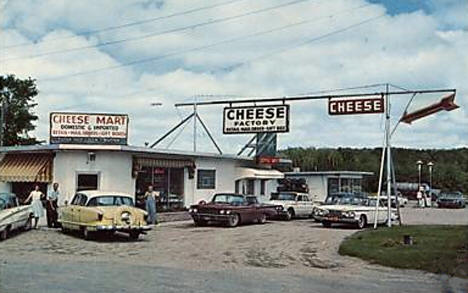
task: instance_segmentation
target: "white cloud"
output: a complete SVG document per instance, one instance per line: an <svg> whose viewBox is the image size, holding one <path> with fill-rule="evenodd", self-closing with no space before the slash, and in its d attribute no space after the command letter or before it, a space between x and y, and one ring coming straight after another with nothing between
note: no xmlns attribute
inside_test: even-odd
<svg viewBox="0 0 468 293"><path fill-rule="evenodd" d="M275 10L191 30L176 32L142 40L37 58L12 60L2 63L2 72L37 78L39 90L37 112L41 119L35 134L41 138L47 138L48 112L55 110L128 112L131 119L131 143L141 145L146 141L153 141L191 111L187 109L174 110L173 103L194 99L195 94L235 94L259 96L282 96L327 89L388 82L410 88L457 88L457 103L463 107L453 112L445 113L416 122L410 127L402 124L394 137L394 145L409 147L443 147L466 146L468 93L468 58L465 52L468 36L465 30L447 27L441 16L455 13L454 8L439 7L430 15L420 12L388 16L315 42L263 58L260 57L382 14L386 10L380 5L369 5L363 0L343 1L312 0ZM191 2L190 7L181 1L156 2L148 1L73 1L3 1L1 47L28 42L32 45L0 50L0 60L9 59L63 49L94 45L100 42L143 35L235 15L287 2L283 1L240 1L216 8L182 16L96 35L72 37L81 32L156 17L207 5L204 1ZM376 115L344 117L328 117L325 101L292 103L291 133L280 135L280 146L379 146L382 141L382 118ZM46 80L54 77L121 65L131 61L159 56L279 27L305 20L311 22L272 33L152 62L55 80ZM210 106L199 111L226 151L234 152L249 139L245 136L221 136L222 107ZM174 146L178 148L191 148L189 125ZM392 115L399 118L407 98L394 98ZM423 101L419 96L412 108L437 100L437 96L429 96ZM206 136L199 139L201 150L213 150ZM227 71L219 70L247 60L254 60ZM163 102L163 107L149 108L151 101ZM457 4L458 10L467 8ZM45 42L33 43L38 39Z"/></svg>

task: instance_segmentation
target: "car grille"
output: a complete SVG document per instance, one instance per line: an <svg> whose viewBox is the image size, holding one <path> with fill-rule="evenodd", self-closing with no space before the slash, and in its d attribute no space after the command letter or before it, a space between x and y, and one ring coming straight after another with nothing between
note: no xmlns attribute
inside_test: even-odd
<svg viewBox="0 0 468 293"><path fill-rule="evenodd" d="M334 210L330 210L328 214L328 216L335 216L340 217L341 215L341 211Z"/></svg>

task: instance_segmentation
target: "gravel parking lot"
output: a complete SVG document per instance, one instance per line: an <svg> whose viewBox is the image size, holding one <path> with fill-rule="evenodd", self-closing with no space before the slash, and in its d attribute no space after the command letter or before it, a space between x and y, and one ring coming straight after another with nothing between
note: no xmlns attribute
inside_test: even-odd
<svg viewBox="0 0 468 293"><path fill-rule="evenodd" d="M7 263L14 260L38 260L43 259L53 263L91 262L150 266L155 265L169 268L199 271L225 271L238 272L248 270L271 272L308 276L322 276L328 278L339 275L340 279L365 277L370 278L390 278L390 280L404 280L408 282L425 282L432 285L440 283L439 277L435 277L431 274L414 271L404 271L372 265L357 259L338 255L337 250L342 239L356 231L347 227L325 228L311 220L296 220L290 222L276 221L261 225L245 225L233 229L221 227L195 227L191 221L175 222L162 224L138 241L130 241L123 235L117 235L111 239L98 239L94 241L84 241L77 236L64 234L58 230L42 229L19 234L1 243L2 260ZM468 210L418 209L410 207L402 209L404 224L468 224ZM455 287L468 286L467 280L453 280ZM5 263L1 268L6 269Z"/></svg>

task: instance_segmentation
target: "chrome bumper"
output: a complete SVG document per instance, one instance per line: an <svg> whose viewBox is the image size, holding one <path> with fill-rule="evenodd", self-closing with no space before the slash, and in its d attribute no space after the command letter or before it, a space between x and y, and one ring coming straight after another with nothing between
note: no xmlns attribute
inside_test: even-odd
<svg viewBox="0 0 468 293"><path fill-rule="evenodd" d="M314 215L313 218L318 221L321 222L341 223L345 223L354 224L358 222L359 220L354 218L334 217L330 217L318 216Z"/></svg>
<svg viewBox="0 0 468 293"><path fill-rule="evenodd" d="M123 232L136 231L148 231L152 229L151 227L147 225L141 226L130 226L108 225L100 225L93 227L89 227L89 230L102 231L119 231Z"/></svg>

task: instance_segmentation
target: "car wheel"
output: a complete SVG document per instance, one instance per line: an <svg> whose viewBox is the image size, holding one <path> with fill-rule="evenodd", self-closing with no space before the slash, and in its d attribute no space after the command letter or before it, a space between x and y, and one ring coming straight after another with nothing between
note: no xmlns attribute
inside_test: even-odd
<svg viewBox="0 0 468 293"><path fill-rule="evenodd" d="M233 215L229 217L228 224L229 227L234 227L238 226L238 225L240 221L240 216L237 214L233 214Z"/></svg>
<svg viewBox="0 0 468 293"><path fill-rule="evenodd" d="M294 209L293 208L289 208L287 211L286 218L287 221L291 220L295 215Z"/></svg>
<svg viewBox="0 0 468 293"><path fill-rule="evenodd" d="M366 227L367 223L367 219L365 215L361 215L357 223L357 227L358 229L362 229Z"/></svg>
<svg viewBox="0 0 468 293"><path fill-rule="evenodd" d="M89 231L87 227L83 227L82 230L82 235L85 240L91 240L92 238L92 233L93 232Z"/></svg>
<svg viewBox="0 0 468 293"><path fill-rule="evenodd" d="M203 220L194 220L194 224L197 226L201 226L200 227L208 225L207 224L207 222Z"/></svg>
<svg viewBox="0 0 468 293"><path fill-rule="evenodd" d="M6 240L8 237L8 231L6 227L4 230L0 232L0 240Z"/></svg>
<svg viewBox="0 0 468 293"><path fill-rule="evenodd" d="M134 240L138 240L140 233L141 232L135 231L131 231L129 234L130 239Z"/></svg>
<svg viewBox="0 0 468 293"><path fill-rule="evenodd" d="M266 214L264 214L262 213L259 218L258 221L259 224L265 224L267 220L267 218Z"/></svg>
<svg viewBox="0 0 468 293"><path fill-rule="evenodd" d="M321 223L323 224L322 225L327 228L330 228L332 226L331 222L325 221Z"/></svg>

